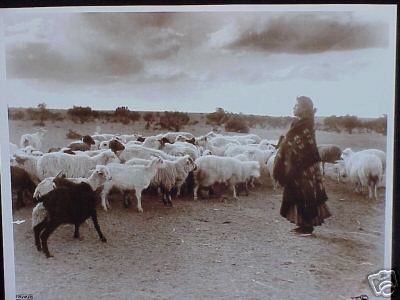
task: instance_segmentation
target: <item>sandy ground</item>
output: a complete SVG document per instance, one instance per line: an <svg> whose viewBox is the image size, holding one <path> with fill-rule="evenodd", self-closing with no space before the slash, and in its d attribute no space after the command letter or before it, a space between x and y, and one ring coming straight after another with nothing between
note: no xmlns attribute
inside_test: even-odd
<svg viewBox="0 0 400 300"><path fill-rule="evenodd" d="M333 216L310 237L299 237L289 231L295 226L279 215L281 191L273 191L269 178L263 178L263 185L254 189L248 197L242 195L239 200L215 198L193 201L190 196L174 200L174 208L166 208L157 196L145 194L143 198L144 213L139 215L134 206L125 210L120 201L114 201L112 209L107 213L99 209L99 224L108 240L106 244L100 242L91 221L81 227L82 240L73 240L73 227L69 225L59 227L49 239L49 248L55 258L47 259L35 249L31 225L32 205L14 212L14 220L26 220L21 224L14 224L16 280L17 292L33 294L35 299L277 299L344 299L365 294L374 299L366 277L382 268L384 251L384 188L380 190L380 200L369 200L353 193L352 187L345 183L337 183L327 177L324 182L329 198L328 204ZM18 125L10 127L11 140L18 140L20 131ZM372 140L382 148L385 144ZM62 127L57 129L66 131L68 127ZM57 134L51 140L57 140Z"/></svg>

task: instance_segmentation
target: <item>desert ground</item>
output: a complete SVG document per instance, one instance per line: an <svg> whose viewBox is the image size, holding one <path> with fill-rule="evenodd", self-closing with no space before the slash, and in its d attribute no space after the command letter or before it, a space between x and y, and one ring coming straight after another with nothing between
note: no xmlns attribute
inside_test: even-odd
<svg viewBox="0 0 400 300"><path fill-rule="evenodd" d="M347 299L364 294L375 300L366 277L382 269L384 256L384 233L385 187L379 189L379 200L370 200L354 193L351 185L345 182L338 183L327 175L323 181L329 197L328 203L332 216L321 227L317 227L313 236L301 237L289 232L295 226L279 215L282 191L274 191L269 178L261 178L262 185L252 190L249 196L240 196L237 201L228 196L193 201L190 195L174 200L173 208L166 208L156 195L145 194L143 198L143 214L138 213L134 205L126 210L120 201L112 201L112 209L107 212L98 209L100 225L109 242L101 244L90 220L81 226L81 240L73 240L73 227L69 225L59 227L49 239L49 249L55 257L48 259L35 249L31 225L32 204L12 213L14 220L25 220L20 224L14 224L16 283L17 293L33 294L35 300L50 299L220 299ZM344 148L351 147L356 150L371 148L386 150L386 137L377 133L361 134L331 133L317 131L317 143L335 143ZM92 134L96 129L96 123L75 124L67 121L46 124L47 133L44 140L43 148L64 146L72 140L65 139L68 128L83 134ZM102 132L123 133L141 132L145 135L158 132L144 129L144 123L137 122L133 125L111 124L101 124ZM10 121L10 141L17 144L22 133L35 132L31 121ZM259 135L263 138L277 138L286 129L252 129L251 132ZM207 133L211 128L203 125L182 128L197 135Z"/></svg>

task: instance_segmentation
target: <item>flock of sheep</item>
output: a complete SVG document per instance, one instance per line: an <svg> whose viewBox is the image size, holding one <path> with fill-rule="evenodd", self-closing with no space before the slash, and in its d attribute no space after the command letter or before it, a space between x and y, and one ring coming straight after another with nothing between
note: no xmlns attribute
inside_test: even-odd
<svg viewBox="0 0 400 300"><path fill-rule="evenodd" d="M134 193L137 200L137 211L143 212L141 201L143 191L150 188L157 190L166 206L172 206L172 195L179 197L184 190L192 193L195 200L198 196L199 191L206 189L211 193L216 184L223 184L229 186L235 199L241 188L248 196L248 188L258 181L261 175L271 175L274 164L275 154L279 145L278 141L264 140L254 134L228 136L211 132L205 135L197 137L187 132L172 132L146 137L136 134L129 135L99 134L87 135L63 148L50 148L47 153L41 152L45 129L33 134L24 134L21 138L19 147L10 143L12 189L17 195L17 207L24 206L24 190L30 191L36 204L32 213L32 223L37 250L45 252L47 258L51 256L47 244L48 237L60 224L69 223L75 225L74 237L79 238L79 226L87 219L91 217L101 240L106 241L97 220L96 203L100 193L102 208L107 211L110 207L109 196L111 191L117 190L123 194L124 205L128 206ZM377 197L377 185L382 179L385 167L386 156L384 152L376 149L371 149L355 152L348 148L342 151L337 145L318 145L324 173L324 162L334 163L338 178L347 175L359 193L363 186L368 186L369 198ZM278 187L274 182L274 189Z"/></svg>

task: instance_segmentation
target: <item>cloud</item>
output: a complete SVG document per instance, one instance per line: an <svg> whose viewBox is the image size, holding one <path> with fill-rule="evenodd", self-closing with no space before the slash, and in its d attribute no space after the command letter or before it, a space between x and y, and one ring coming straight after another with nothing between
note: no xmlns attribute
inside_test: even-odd
<svg viewBox="0 0 400 300"><path fill-rule="evenodd" d="M373 48L387 47L388 43L388 28L386 24L382 22L363 22L356 20L351 14L327 13L306 13L302 14L290 14L271 17L264 19L260 18L256 24L242 28L241 32L235 40L226 45L227 49L235 50L239 49L246 50L260 51L274 53L307 54L320 53L330 51L340 51Z"/></svg>

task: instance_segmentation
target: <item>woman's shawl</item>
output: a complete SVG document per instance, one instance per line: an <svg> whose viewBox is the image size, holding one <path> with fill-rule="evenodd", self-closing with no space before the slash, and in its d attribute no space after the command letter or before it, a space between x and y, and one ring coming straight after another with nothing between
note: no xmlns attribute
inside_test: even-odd
<svg viewBox="0 0 400 300"><path fill-rule="evenodd" d="M306 170L314 164L320 161L320 158L316 144L313 118L302 118L294 121L278 149L273 170L273 178L278 181L280 185L285 186L287 182L291 182L300 176Z"/></svg>

